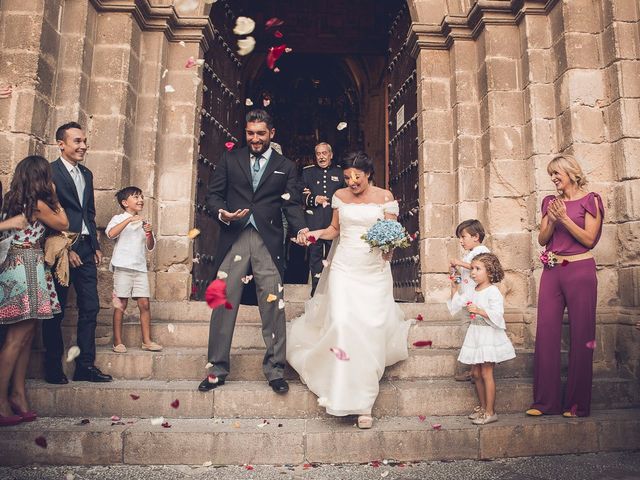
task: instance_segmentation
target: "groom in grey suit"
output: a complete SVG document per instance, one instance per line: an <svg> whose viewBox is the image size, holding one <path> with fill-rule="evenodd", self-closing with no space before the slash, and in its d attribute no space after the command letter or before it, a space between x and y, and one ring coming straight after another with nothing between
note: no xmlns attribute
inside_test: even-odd
<svg viewBox="0 0 640 480"><path fill-rule="evenodd" d="M224 384L230 369L230 351L234 328L244 284L242 279L252 270L255 283L266 351L263 361L263 372L275 393L287 393L288 385L283 376L286 359L286 326L282 288L284 263L282 211L300 243L306 242L306 228L299 191L295 164L272 149L270 143L275 133L271 117L263 110L252 110L246 116L246 147L225 152L216 167L209 184L206 200L208 208L218 213L220 232L214 266L220 277L224 277L227 284L227 299L233 308L220 307L213 310L210 323L208 358L210 365L209 376L200 383L198 390L205 392Z"/></svg>

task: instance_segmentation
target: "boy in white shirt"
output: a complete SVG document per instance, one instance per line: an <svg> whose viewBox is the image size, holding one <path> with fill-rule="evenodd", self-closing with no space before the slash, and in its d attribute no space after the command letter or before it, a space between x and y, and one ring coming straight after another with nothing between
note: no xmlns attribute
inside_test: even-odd
<svg viewBox="0 0 640 480"><path fill-rule="evenodd" d="M105 232L110 239L117 239L110 262L110 270L114 272L114 290L113 297L114 301L113 328L114 337L113 351L117 353L124 353L128 350L122 342L122 325L123 315L129 298L136 300L140 313L140 319L142 334L142 350L155 351L160 351L163 347L152 341L150 334L150 296L145 249L150 252L155 246L155 240L152 231L152 225L140 216L144 206L144 195L138 187L130 186L117 191L116 196L119 205L124 209L124 213L114 216L107 225Z"/></svg>

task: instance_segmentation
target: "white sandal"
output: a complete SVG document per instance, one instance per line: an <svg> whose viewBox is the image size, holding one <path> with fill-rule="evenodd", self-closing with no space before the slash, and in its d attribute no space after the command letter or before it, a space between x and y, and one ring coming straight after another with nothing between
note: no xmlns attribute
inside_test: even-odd
<svg viewBox="0 0 640 480"><path fill-rule="evenodd" d="M127 351L127 349L125 345L123 344L117 344L119 345L114 345L112 348L113 352L118 353L126 353Z"/></svg>

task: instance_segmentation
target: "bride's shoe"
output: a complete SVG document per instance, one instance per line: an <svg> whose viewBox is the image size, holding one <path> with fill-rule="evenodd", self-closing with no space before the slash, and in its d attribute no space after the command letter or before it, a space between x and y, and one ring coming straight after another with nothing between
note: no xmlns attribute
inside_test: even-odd
<svg viewBox="0 0 640 480"><path fill-rule="evenodd" d="M366 415L360 415L358 418L357 422L358 428L363 429L368 429L372 428L373 420L374 419L370 416Z"/></svg>

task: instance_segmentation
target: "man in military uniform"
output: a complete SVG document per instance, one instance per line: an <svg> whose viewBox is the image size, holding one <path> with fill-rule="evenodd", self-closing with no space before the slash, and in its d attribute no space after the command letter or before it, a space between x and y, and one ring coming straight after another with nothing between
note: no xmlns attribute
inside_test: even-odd
<svg viewBox="0 0 640 480"><path fill-rule="evenodd" d="M305 205L305 217L308 227L312 230L325 228L330 225L333 213L330 202L333 195L338 189L344 187L343 172L339 167L332 164L333 153L331 146L327 143L323 142L316 145L315 150L316 165L305 166L302 173L303 193L303 198ZM312 285L311 296L314 295L323 267L323 261L327 256L332 242L328 240L317 240L316 244L309 245L309 261L312 278Z"/></svg>

